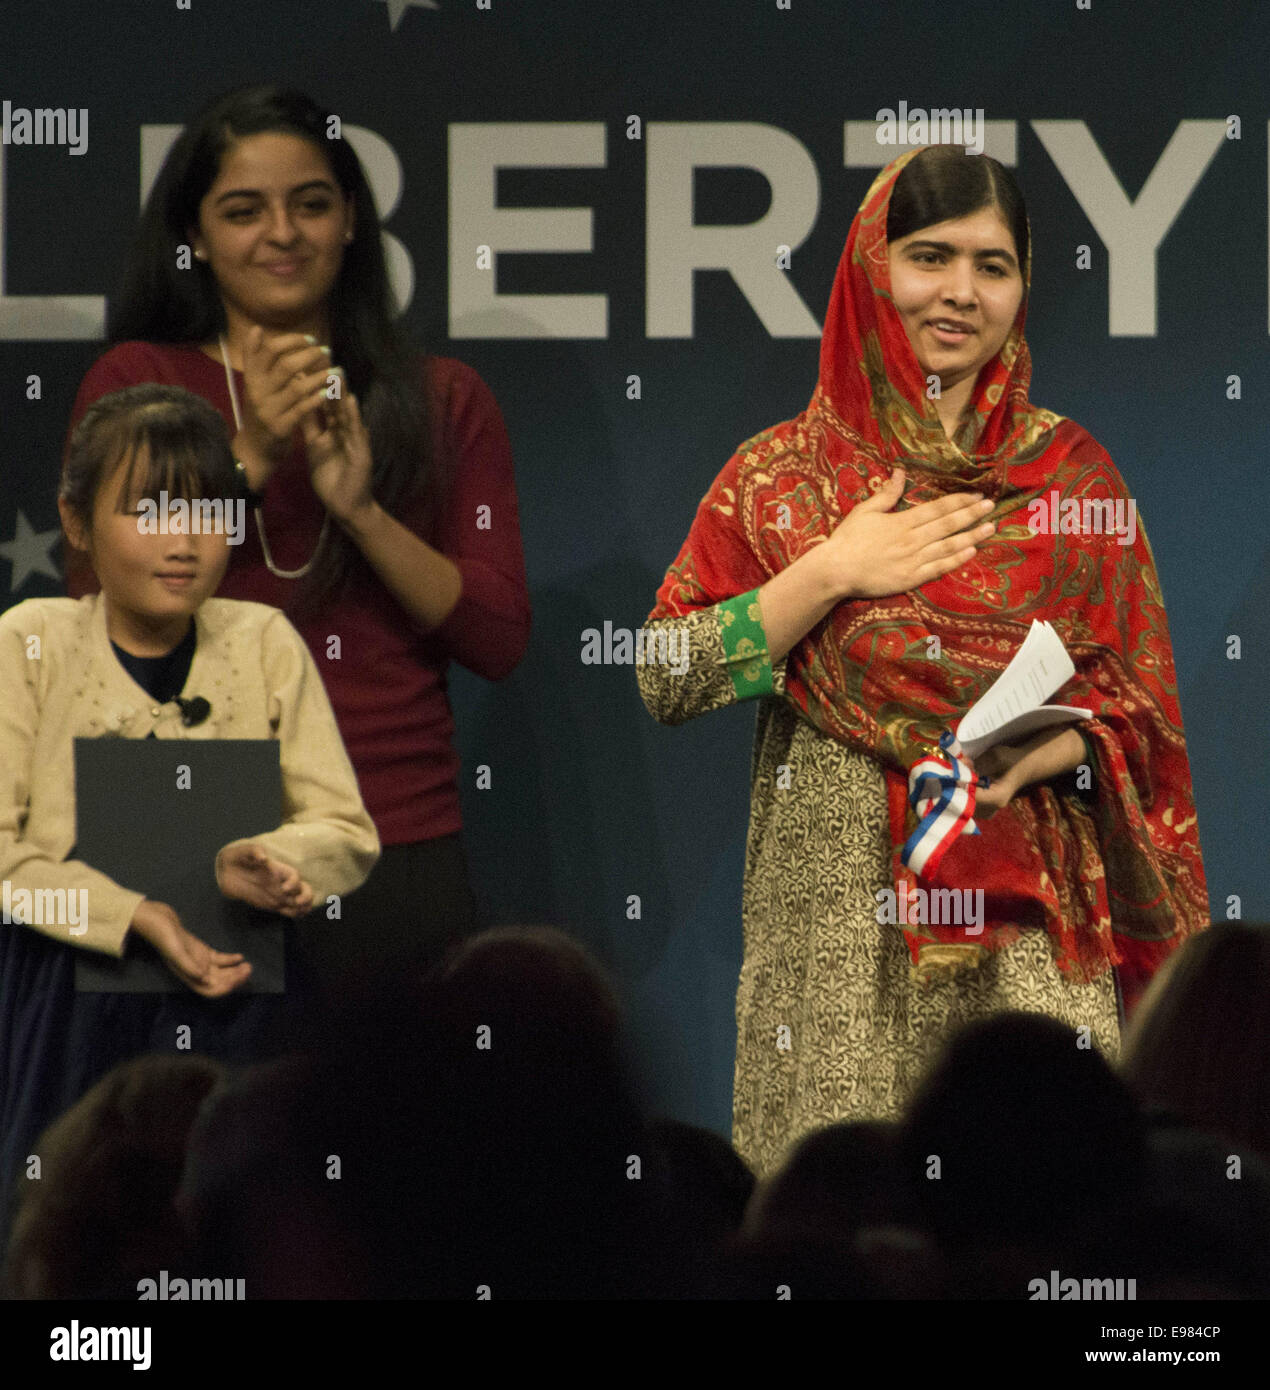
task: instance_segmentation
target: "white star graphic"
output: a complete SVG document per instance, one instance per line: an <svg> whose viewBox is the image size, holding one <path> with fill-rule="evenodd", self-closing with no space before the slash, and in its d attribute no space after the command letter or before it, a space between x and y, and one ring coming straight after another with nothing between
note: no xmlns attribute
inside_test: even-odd
<svg viewBox="0 0 1270 1390"><path fill-rule="evenodd" d="M440 8L436 0L379 0L379 2L387 4L391 30L395 31L401 19L411 6L436 10Z"/></svg>
<svg viewBox="0 0 1270 1390"><path fill-rule="evenodd" d="M0 544L0 556L9 560L13 568L10 583L10 593L15 593L23 586L30 575L38 573L59 581L62 576L48 552L61 537L60 528L42 532L35 532L20 509L16 514L16 530L12 541Z"/></svg>

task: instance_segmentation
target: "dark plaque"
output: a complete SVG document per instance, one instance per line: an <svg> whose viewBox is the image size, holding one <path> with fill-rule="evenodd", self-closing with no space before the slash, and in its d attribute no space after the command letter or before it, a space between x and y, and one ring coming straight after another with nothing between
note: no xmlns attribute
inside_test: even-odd
<svg viewBox="0 0 1270 1390"><path fill-rule="evenodd" d="M249 980L234 993L280 993L284 991L284 917L222 896L213 872L216 853L227 843L277 829L283 819L279 744L273 740L74 739L78 839L72 856L108 875L120 885L172 906L188 930L217 950L241 953L254 966ZM122 960L85 949L76 953L75 990L132 993L187 992L149 943L130 931Z"/></svg>

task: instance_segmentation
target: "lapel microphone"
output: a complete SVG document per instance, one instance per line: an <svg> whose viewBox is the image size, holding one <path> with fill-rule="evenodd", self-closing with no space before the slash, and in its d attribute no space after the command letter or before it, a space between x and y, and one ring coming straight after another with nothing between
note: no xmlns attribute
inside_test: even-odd
<svg viewBox="0 0 1270 1390"><path fill-rule="evenodd" d="M191 727L203 723L211 713L211 704L204 697L195 697L189 700L178 696L173 698L180 709L182 724L186 727Z"/></svg>

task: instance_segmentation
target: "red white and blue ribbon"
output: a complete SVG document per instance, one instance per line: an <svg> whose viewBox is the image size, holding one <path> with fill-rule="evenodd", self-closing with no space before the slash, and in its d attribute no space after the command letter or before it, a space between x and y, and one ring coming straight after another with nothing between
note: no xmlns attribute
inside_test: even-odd
<svg viewBox="0 0 1270 1390"><path fill-rule="evenodd" d="M911 768L909 780L909 800L920 822L901 850L901 862L920 878L933 876L946 852L961 834L980 834L974 818L976 784L988 785L988 778L976 778L955 735L947 729L940 738L940 753L924 758Z"/></svg>

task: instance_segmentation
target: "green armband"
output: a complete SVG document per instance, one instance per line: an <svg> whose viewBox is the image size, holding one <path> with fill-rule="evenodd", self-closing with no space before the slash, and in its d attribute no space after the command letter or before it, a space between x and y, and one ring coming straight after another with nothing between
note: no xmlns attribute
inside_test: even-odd
<svg viewBox="0 0 1270 1390"><path fill-rule="evenodd" d="M1092 778L1097 768L1096 746L1089 736L1081 730L1077 730L1084 744L1084 763L1089 767Z"/></svg>
<svg viewBox="0 0 1270 1390"><path fill-rule="evenodd" d="M1084 763L1090 767L1091 773L1096 768L1093 746L1088 736L1077 727L1077 731L1083 742L1085 755L1084 759Z"/></svg>
<svg viewBox="0 0 1270 1390"><path fill-rule="evenodd" d="M758 599L758 588L716 605L725 654L723 659L733 683L738 701L773 694L775 687L765 632L762 625Z"/></svg>

